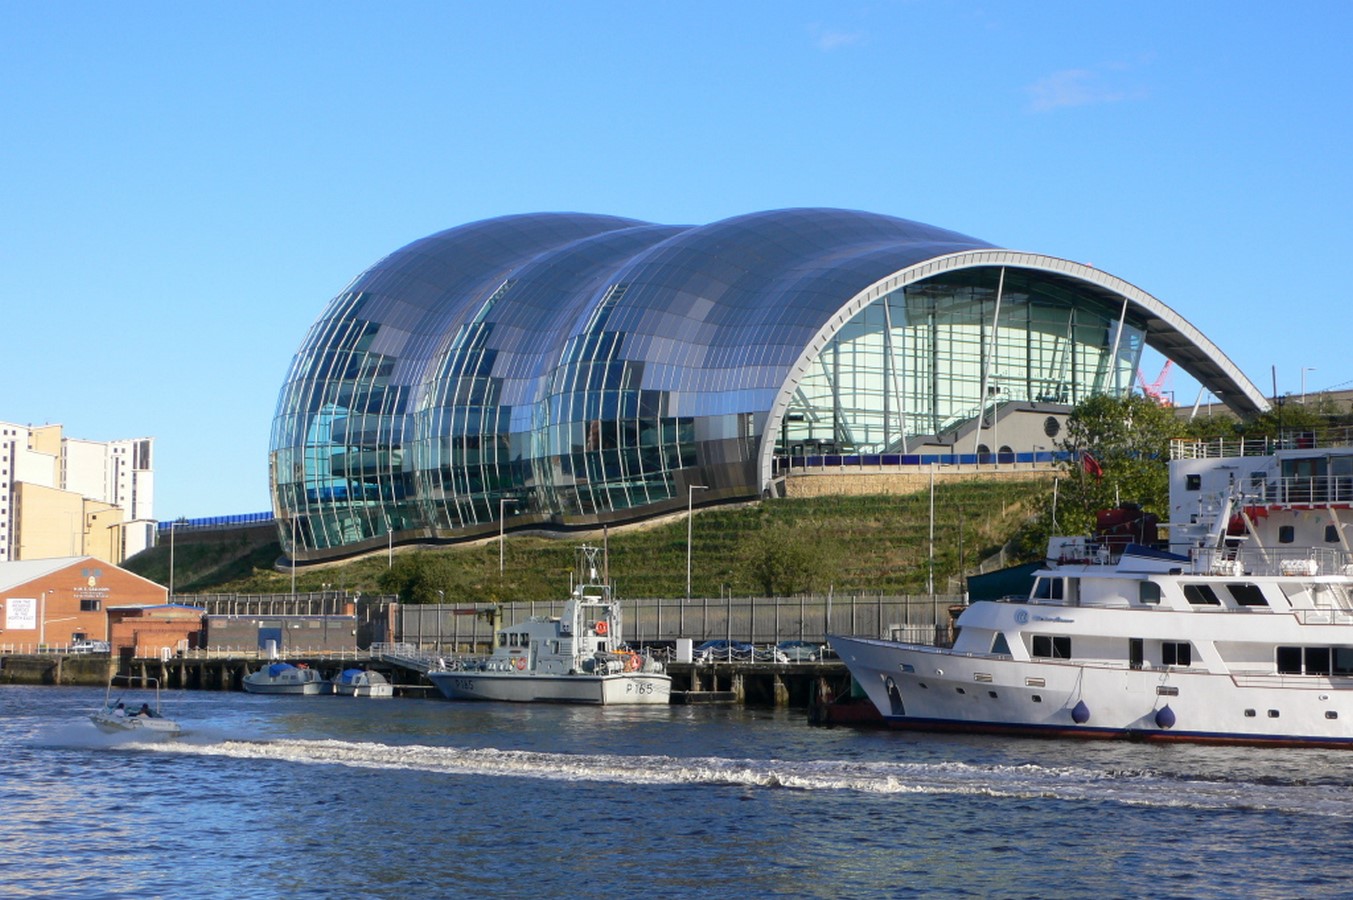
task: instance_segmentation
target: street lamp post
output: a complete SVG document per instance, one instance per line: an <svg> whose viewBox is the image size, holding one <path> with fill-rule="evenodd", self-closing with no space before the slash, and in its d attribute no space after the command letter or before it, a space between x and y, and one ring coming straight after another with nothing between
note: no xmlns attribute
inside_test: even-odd
<svg viewBox="0 0 1353 900"><path fill-rule="evenodd" d="M693 494L695 490L706 490L709 486L701 485L689 485L688 490L687 545L686 574L686 598L690 599L692 591L692 531L693 509Z"/></svg>
<svg viewBox="0 0 1353 900"><path fill-rule="evenodd" d="M499 516L500 532L499 539L500 559L500 578L503 576L505 563L505 508L509 503L515 507L518 501L508 498L500 498L499 505Z"/></svg>
<svg viewBox="0 0 1353 900"><path fill-rule="evenodd" d="M1305 366L1301 368L1301 401L1304 406L1306 399L1306 373L1309 371L1315 371L1316 367Z"/></svg>
<svg viewBox="0 0 1353 900"><path fill-rule="evenodd" d="M170 538L169 584L168 587L168 599L172 604L174 592L175 554L175 534L176 520L171 521Z"/></svg>

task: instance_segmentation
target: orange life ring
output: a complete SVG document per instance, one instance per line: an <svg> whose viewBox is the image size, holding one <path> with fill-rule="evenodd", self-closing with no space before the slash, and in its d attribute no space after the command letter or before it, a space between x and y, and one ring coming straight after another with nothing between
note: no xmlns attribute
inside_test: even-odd
<svg viewBox="0 0 1353 900"><path fill-rule="evenodd" d="M637 671L641 665L641 660L638 654L631 654L626 661L626 669L630 671Z"/></svg>
<svg viewBox="0 0 1353 900"><path fill-rule="evenodd" d="M594 630L597 635L604 636L608 634L608 625L606 621L599 621L595 623Z"/></svg>
<svg viewBox="0 0 1353 900"><path fill-rule="evenodd" d="M527 662L524 657L517 657L515 661L515 665L518 670L522 671L526 668Z"/></svg>

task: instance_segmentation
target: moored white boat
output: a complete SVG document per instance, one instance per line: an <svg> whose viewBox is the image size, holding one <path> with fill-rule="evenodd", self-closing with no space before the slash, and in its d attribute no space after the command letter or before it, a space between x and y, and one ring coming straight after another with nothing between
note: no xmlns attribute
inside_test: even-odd
<svg viewBox="0 0 1353 900"><path fill-rule="evenodd" d="M1347 535L1353 490L1353 450L1306 448L1227 458L1179 454L1171 466L1171 551L1056 538L1029 597L973 603L959 616L953 647L943 648L856 637L831 636L832 645L888 724L906 728L1226 743L1353 746L1353 559ZM1236 471L1246 474L1243 486L1236 485Z"/></svg>
<svg viewBox="0 0 1353 900"><path fill-rule="evenodd" d="M332 685L324 679L318 671L303 664L295 665L284 662L273 662L259 670L244 676L242 683L245 692L261 694L311 695L332 693Z"/></svg>
<svg viewBox="0 0 1353 900"><path fill-rule="evenodd" d="M581 547L579 580L559 617L536 616L499 631L495 651L486 659L454 662L450 667L429 671L426 676L448 699L595 704L669 704L672 680L657 660L624 646L620 604L612 598L610 587L599 580L596 548Z"/></svg>
<svg viewBox="0 0 1353 900"><path fill-rule="evenodd" d="M353 668L343 670L332 679L334 693L347 696L380 698L393 697L394 687L380 672Z"/></svg>
<svg viewBox="0 0 1353 900"><path fill-rule="evenodd" d="M89 716L93 724L102 731L109 733L127 733L145 737L172 737L183 733L180 725L172 719L164 717L161 711L158 681L153 678L133 679L129 676L114 675L109 681L103 705ZM110 693L115 680L130 681L149 681L155 688L154 707L146 700L137 705L133 700L130 708L120 695L115 701Z"/></svg>

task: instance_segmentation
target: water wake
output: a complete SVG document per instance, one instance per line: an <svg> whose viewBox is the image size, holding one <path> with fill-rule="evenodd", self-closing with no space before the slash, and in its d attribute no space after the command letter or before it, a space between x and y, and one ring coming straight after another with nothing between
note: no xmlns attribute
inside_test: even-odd
<svg viewBox="0 0 1353 900"><path fill-rule="evenodd" d="M1098 771L1081 766L1001 765L960 762L866 762L835 760L805 761L650 755L578 754L317 740L259 741L225 740L208 743L185 741L145 746L153 752L392 770L407 770L458 776L490 776L640 785L701 785L813 791L850 791L874 795L941 794L1109 803L1164 808L1263 810L1353 818L1353 787L1343 784L1266 783L1262 780L1215 780L1136 772Z"/></svg>

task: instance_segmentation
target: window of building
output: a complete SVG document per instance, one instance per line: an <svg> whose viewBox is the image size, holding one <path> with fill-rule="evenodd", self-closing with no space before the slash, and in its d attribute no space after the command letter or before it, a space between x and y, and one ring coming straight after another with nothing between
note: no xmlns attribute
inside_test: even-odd
<svg viewBox="0 0 1353 900"><path fill-rule="evenodd" d="M82 599L80 602L80 610L83 612L96 612L101 610L101 601L97 599Z"/></svg>
<svg viewBox="0 0 1353 900"><path fill-rule="evenodd" d="M1186 667L1191 665L1191 645L1187 642L1168 642L1162 642L1162 664L1166 666L1177 666Z"/></svg>
<svg viewBox="0 0 1353 900"><path fill-rule="evenodd" d="M1071 638L1067 636L1034 635L1032 639L1032 645L1031 656L1040 658L1071 659Z"/></svg>

